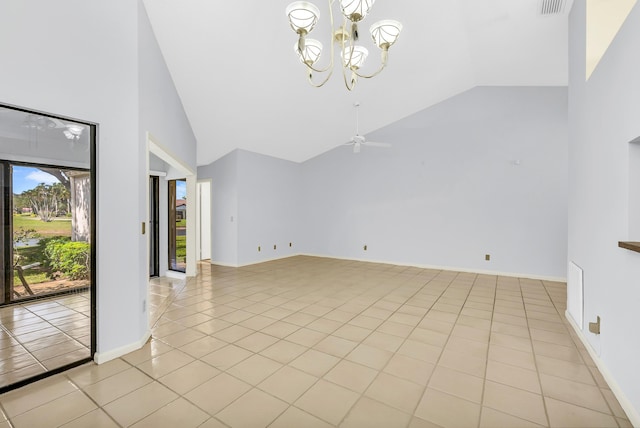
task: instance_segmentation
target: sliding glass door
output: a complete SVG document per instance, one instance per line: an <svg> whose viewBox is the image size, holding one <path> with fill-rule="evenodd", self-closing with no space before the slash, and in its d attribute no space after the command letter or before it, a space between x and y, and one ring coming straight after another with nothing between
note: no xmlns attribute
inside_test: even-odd
<svg viewBox="0 0 640 428"><path fill-rule="evenodd" d="M95 169L95 125L12 107L0 105L0 236L0 346L0 393L28 382L90 360L95 352Z"/></svg>
<svg viewBox="0 0 640 428"><path fill-rule="evenodd" d="M168 180L169 207L169 232L169 269L180 272L186 272L186 231L187 225L186 210L187 206L186 191L186 179Z"/></svg>
<svg viewBox="0 0 640 428"><path fill-rule="evenodd" d="M6 284L10 284L12 280L12 269L8 269L5 260L11 257L11 246L9 240L4 238L11 235L11 224L6 221L10 211L11 201L11 193L10 176L4 163L0 163L0 189L2 193L0 196L0 223L3 227L0 227L0 245L2 249L0 256L0 305L3 305L11 301L12 292L11 287L7 287Z"/></svg>
<svg viewBox="0 0 640 428"><path fill-rule="evenodd" d="M159 190L159 176L149 176L149 224L149 277L156 277L160 275L159 260L159 213L160 209Z"/></svg>

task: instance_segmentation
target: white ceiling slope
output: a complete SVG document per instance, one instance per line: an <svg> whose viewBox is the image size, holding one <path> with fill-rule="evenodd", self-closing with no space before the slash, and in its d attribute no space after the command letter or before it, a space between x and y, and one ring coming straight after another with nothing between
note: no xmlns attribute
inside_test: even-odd
<svg viewBox="0 0 640 428"><path fill-rule="evenodd" d="M539 14L540 0L378 0L360 32L367 34L370 23L387 18L401 20L404 29L396 45L391 48L388 68L377 78L359 81L355 92L345 90L340 68L323 88L317 89L307 85L305 71L292 48L298 37L290 28L284 11L290 0L267 1L171 0L144 0L152 25L198 142L198 165L205 165L238 148L298 162L306 160L348 141L355 131L354 101L360 101L361 133L372 132L477 85L567 85L567 25L570 0L562 14L547 17ZM327 56L329 51L328 6L327 0L313 0L321 11L321 23L310 35L324 43ZM379 64L379 51L366 35L361 42L371 51L364 72L371 71ZM342 22L337 3L334 7L337 24Z"/></svg>

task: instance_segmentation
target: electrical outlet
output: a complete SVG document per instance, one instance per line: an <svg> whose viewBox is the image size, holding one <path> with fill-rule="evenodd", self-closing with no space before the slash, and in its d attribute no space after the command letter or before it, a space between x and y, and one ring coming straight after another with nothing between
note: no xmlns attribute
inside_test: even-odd
<svg viewBox="0 0 640 428"><path fill-rule="evenodd" d="M491 258L490 254L485 254L485 261L490 261L490 256Z"/></svg>

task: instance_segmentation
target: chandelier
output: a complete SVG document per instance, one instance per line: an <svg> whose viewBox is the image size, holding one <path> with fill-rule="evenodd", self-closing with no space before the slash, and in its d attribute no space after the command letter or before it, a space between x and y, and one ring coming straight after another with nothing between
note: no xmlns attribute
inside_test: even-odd
<svg viewBox="0 0 640 428"><path fill-rule="evenodd" d="M297 1L291 4L285 9L292 29L297 33L299 37L294 49L302 63L306 65L309 83L316 87L321 87L329 80L333 73L334 65L334 46L338 45L341 50L341 65L344 82L349 92L355 87L358 77L365 78L371 78L377 76L387 65L389 48L395 43L402 29L402 24L394 20L384 20L374 23L370 28L370 34L376 46L381 49L381 63L377 71L371 74L363 74L359 71L368 56L368 50L363 46L356 44L359 40L358 24L365 19L376 0L339 0L340 5L344 20L342 26L334 29L333 6L335 0L328 0L332 42L330 52L330 63L324 68L318 68L316 64L321 56L323 45L317 40L306 37L314 28L320 17L319 9L313 4L305 1ZM326 74L325 78L319 82L313 81L313 73Z"/></svg>

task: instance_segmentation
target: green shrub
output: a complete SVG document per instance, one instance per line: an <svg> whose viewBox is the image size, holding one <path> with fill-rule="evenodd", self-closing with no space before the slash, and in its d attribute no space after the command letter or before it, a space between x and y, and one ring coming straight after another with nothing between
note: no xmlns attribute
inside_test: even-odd
<svg viewBox="0 0 640 428"><path fill-rule="evenodd" d="M62 238L56 238L47 241L44 248L45 258L45 262L53 277L60 273L72 280L76 280L89 279L90 271L90 244L86 242L75 242Z"/></svg>

